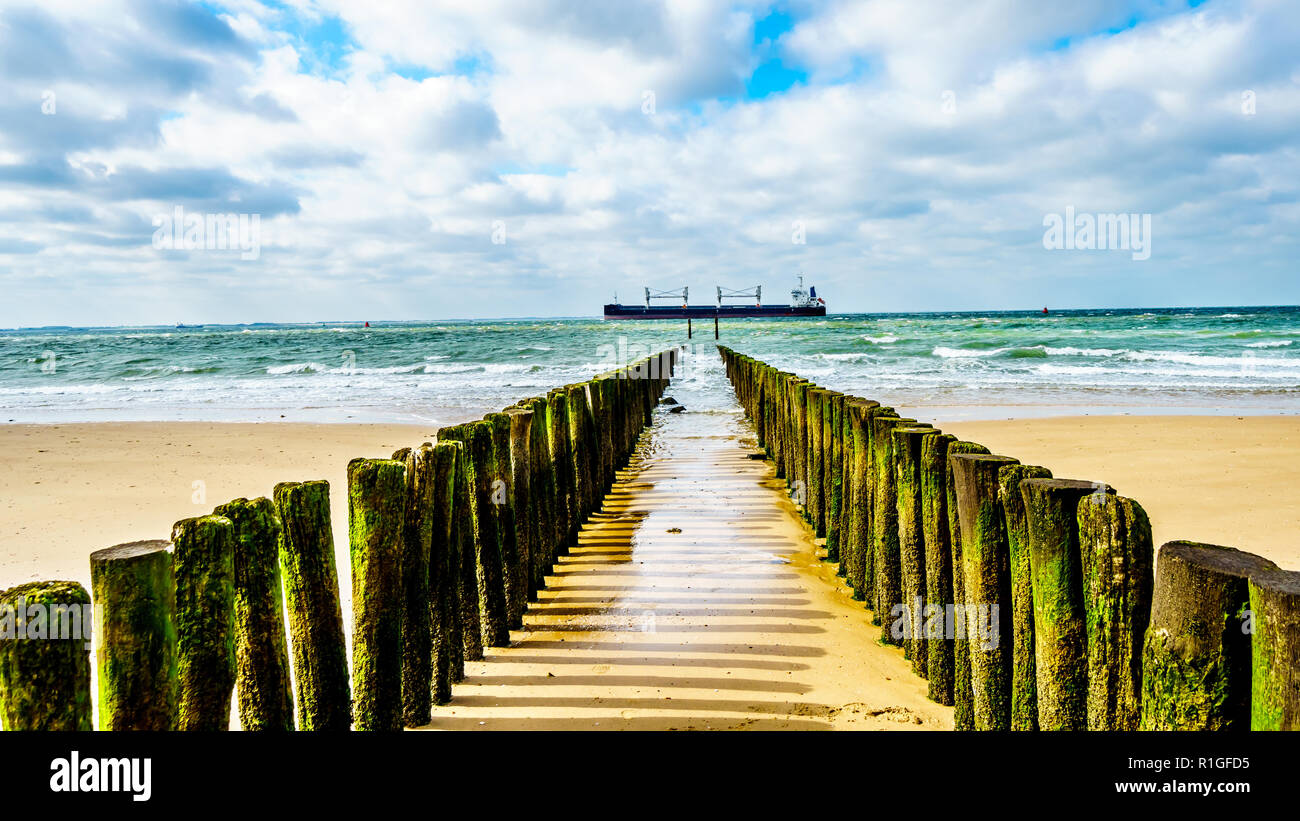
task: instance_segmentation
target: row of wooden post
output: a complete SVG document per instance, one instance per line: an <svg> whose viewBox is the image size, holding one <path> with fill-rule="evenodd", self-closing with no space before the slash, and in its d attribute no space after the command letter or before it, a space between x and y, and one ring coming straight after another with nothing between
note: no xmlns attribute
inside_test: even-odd
<svg viewBox="0 0 1300 821"><path fill-rule="evenodd" d="M1300 572L1282 570L1267 559L1228 547L1188 542L1165 543L1155 564L1150 524L1142 506L1102 483L1053 478L1050 471L963 441L878 403L816 386L809 381L719 345L729 378L759 440L816 535L826 537L827 556L881 629L881 641L901 646L935 702L953 706L958 730L1300 729Z"/></svg>
<svg viewBox="0 0 1300 821"><path fill-rule="evenodd" d="M678 351L671 349L610 372L530 398L478 421L441 429L435 442L397 451L391 459L354 459L347 467L352 605L352 657L349 675L327 481L288 482L277 485L270 498L236 499L206 515L177 522L169 539L117 545L91 554L92 596L77 582L33 582L0 592L0 615L23 632L0 640L0 724L4 729L91 730L89 632L34 633L26 619L58 608L66 616L93 607L100 730L221 730L229 727L233 694L244 730L395 730L429 723L432 705L446 703L468 660L482 659L484 646L506 646L557 557L575 542L581 525L598 507L638 440L673 373Z"/></svg>

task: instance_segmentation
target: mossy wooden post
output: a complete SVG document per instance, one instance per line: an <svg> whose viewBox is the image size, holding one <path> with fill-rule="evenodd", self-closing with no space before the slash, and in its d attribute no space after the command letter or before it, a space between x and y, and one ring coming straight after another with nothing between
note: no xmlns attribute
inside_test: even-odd
<svg viewBox="0 0 1300 821"><path fill-rule="evenodd" d="M843 418L845 404L850 397L836 392L831 394L827 419L827 438L830 443L830 463L827 476L827 512L826 561L839 563L839 542L841 534L841 516L844 505L843 494L845 489L844 478L844 456L846 443L851 450L851 439L846 442L843 436Z"/></svg>
<svg viewBox="0 0 1300 821"><path fill-rule="evenodd" d="M1167 543L1160 548L1153 589L1151 617L1144 644L1142 666L1141 730L1246 730L1251 726L1252 656L1252 629L1258 629L1258 614L1252 624L1247 619L1251 610L1248 579L1279 568L1268 559L1228 547L1180 541Z"/></svg>
<svg viewBox="0 0 1300 821"><path fill-rule="evenodd" d="M1077 508L1086 630L1088 684L1087 721L1088 730L1138 730L1140 721L1141 667L1143 643L1150 617L1154 554L1150 522L1141 505L1129 498L1096 492L1085 497Z"/></svg>
<svg viewBox="0 0 1300 821"><path fill-rule="evenodd" d="M550 472L556 487L555 508L556 542L551 561L567 550L569 544L576 543L577 531L577 502L574 486L573 458L570 449L567 391L555 390L547 395L547 430L548 446L551 462Z"/></svg>
<svg viewBox="0 0 1300 821"><path fill-rule="evenodd" d="M875 515L874 510L875 463L872 443L875 418L896 417L892 408L885 408L870 400L858 400L853 403L851 417L854 457L852 492L853 515L847 545L849 550L846 581L854 593L854 599L866 602L872 613L871 622L880 625L883 617L877 610L876 589Z"/></svg>
<svg viewBox="0 0 1300 821"><path fill-rule="evenodd" d="M529 600L536 600L537 592L545 586L545 578L551 562L556 532L555 511L555 486L551 472L548 444L546 400L540 398L532 398L520 404L532 413L529 429L529 489L533 543L530 549L529 580Z"/></svg>
<svg viewBox="0 0 1300 821"><path fill-rule="evenodd" d="M474 489L470 467L468 444L462 440L453 440L458 450L453 502L452 566L451 571L457 591L458 609L457 618L461 639L458 660L453 649L453 681L464 679L464 662L480 660L484 657L482 637L481 613L475 543L476 539L473 512ZM438 442L443 442L440 430Z"/></svg>
<svg viewBox="0 0 1300 821"><path fill-rule="evenodd" d="M278 549L291 642L298 729L304 731L346 731L351 729L351 692L331 522L329 483L322 480L303 482L289 482L276 485L272 494L282 530Z"/></svg>
<svg viewBox="0 0 1300 821"><path fill-rule="evenodd" d="M568 395L568 416L572 462L574 497L576 501L574 531L580 530L582 523L591 511L594 497L594 490L592 486L591 454L588 441L587 418L585 385L571 385L566 388Z"/></svg>
<svg viewBox="0 0 1300 821"><path fill-rule="evenodd" d="M939 434L935 429L926 427L900 427L892 430L895 459L895 488L899 538L900 584L903 624L906 628L902 641L906 657L911 660L913 673L923 678L927 678L928 646L924 633L926 582L925 548L920 469L923 441Z"/></svg>
<svg viewBox="0 0 1300 821"><path fill-rule="evenodd" d="M1012 666L1011 701L1011 731L1033 731L1038 729L1037 685L1036 680L1032 584L1027 539L1027 524L1023 497L1019 485L1026 478L1051 478L1050 470L1037 466L1010 464L999 470L999 498L1004 512L1008 545L1011 590L1011 644Z"/></svg>
<svg viewBox="0 0 1300 821"><path fill-rule="evenodd" d="M1061 479L1026 479L1019 485L1024 498L1033 593L1035 656L1039 730L1084 730L1087 725L1086 711L1088 690L1086 628L1078 531L1078 506L1084 497L1094 493L1101 495L1113 492L1104 485L1085 481Z"/></svg>
<svg viewBox="0 0 1300 821"><path fill-rule="evenodd" d="M70 581L35 581L0 592L0 725L4 730L61 731L89 731L93 729L89 653L93 619L90 594L78 583Z"/></svg>
<svg viewBox="0 0 1300 821"><path fill-rule="evenodd" d="M1011 620L1009 559L1004 514L998 498L1000 468L1016 461L1005 456L957 454L949 457L955 488L961 533L964 593L963 607L971 674L973 728L977 730L1005 730L1010 728L1012 662L1009 624Z"/></svg>
<svg viewBox="0 0 1300 821"><path fill-rule="evenodd" d="M514 515L515 546L517 567L513 578L518 621L511 620L513 626L522 627L522 616L533 589L535 544L538 540L533 502L530 449L533 414L532 409L515 407L506 411L509 421L510 500Z"/></svg>
<svg viewBox="0 0 1300 821"><path fill-rule="evenodd" d="M808 427L808 443L809 459L808 464L807 517L815 537L824 536L823 481L825 454L823 438L823 406L829 393L825 388L814 387L808 391L807 401Z"/></svg>
<svg viewBox="0 0 1300 821"><path fill-rule="evenodd" d="M491 505L496 519L502 582L505 598L506 625L508 629L516 629L522 626L522 615L527 603L526 578L523 572L518 543L518 531L516 519L515 492L513 485L511 447L511 418L505 413L487 414L484 421L490 426L492 438L492 486Z"/></svg>
<svg viewBox="0 0 1300 821"><path fill-rule="evenodd" d="M954 730L974 730L973 698L968 633L964 610L965 600L964 567L960 524L954 476L950 458L946 466L946 480L945 487L947 499L948 531L952 561L953 597L956 640L953 645L954 673L953 697L954 701ZM988 454L988 448L974 442L956 441L949 444L948 456L961 453Z"/></svg>
<svg viewBox="0 0 1300 821"><path fill-rule="evenodd" d="M1259 731L1300 731L1300 572L1281 570L1268 570L1251 575L1249 582L1249 600L1255 630L1251 638L1252 664L1251 729Z"/></svg>
<svg viewBox="0 0 1300 821"><path fill-rule="evenodd" d="M404 507L400 561L402 608L401 626L402 644L402 720L405 727L420 727L431 721L433 666L433 605L431 587L434 495L436 480L434 473L432 445L425 444L415 449L406 448L393 453L393 460L401 462L405 469Z"/></svg>
<svg viewBox="0 0 1300 821"><path fill-rule="evenodd" d="M470 509L473 521L473 553L476 576L482 644L489 647L503 647L509 644L509 629L505 579L498 529L499 520L494 499L500 488L494 488L495 468L493 456L493 435L489 422L477 422L467 426L467 440L470 481Z"/></svg>
<svg viewBox="0 0 1300 821"><path fill-rule="evenodd" d="M903 642L895 635L894 624L898 616L896 608L903 604L902 599L895 465L892 430L897 427L912 426L916 420L876 415L871 421L873 479L872 484L872 541L874 588L874 616L880 621L882 642L901 646Z"/></svg>
<svg viewBox="0 0 1300 821"><path fill-rule="evenodd" d="M103 730L171 730L175 722L177 669L175 619L175 590L171 544L164 540L130 542L93 552L90 556L97 679L98 729Z"/></svg>
<svg viewBox="0 0 1300 821"><path fill-rule="evenodd" d="M403 660L402 618L403 614L402 556L405 521L405 463L394 460L354 459L348 464L349 528L353 600L353 718L358 731L401 730L403 722L402 672Z"/></svg>
<svg viewBox="0 0 1300 821"><path fill-rule="evenodd" d="M928 697L938 704L953 705L953 654L955 638L947 634L947 614L949 605L953 605L951 542L949 538L946 487L948 450L955 437L937 431L921 438L919 475L925 571L925 632L927 660Z"/></svg>
<svg viewBox="0 0 1300 821"><path fill-rule="evenodd" d="M284 604L279 558L282 527L273 502L264 496L251 500L240 498L215 508L214 514L228 518L234 526L234 602L237 700L241 730L290 731L294 730L294 708L289 659L283 615Z"/></svg>
<svg viewBox="0 0 1300 821"><path fill-rule="evenodd" d="M172 528L176 590L177 682L178 703L175 728L182 731L228 730L236 671L234 608L234 526L227 517L210 515L178 521Z"/></svg>
<svg viewBox="0 0 1300 821"><path fill-rule="evenodd" d="M805 380L800 380L793 385L792 394L794 434L795 438L795 473L791 483L794 501L800 507L800 516L808 520L808 479L810 468L808 421L808 393L814 386Z"/></svg>
<svg viewBox="0 0 1300 821"><path fill-rule="evenodd" d="M451 684L464 676L464 657L459 614L459 545L457 539L455 501L456 479L461 451L459 443L439 442L432 448L431 469L432 500L426 515L430 522L430 550L428 583L430 595L431 657L431 679L430 696L433 704L445 704L451 699Z"/></svg>

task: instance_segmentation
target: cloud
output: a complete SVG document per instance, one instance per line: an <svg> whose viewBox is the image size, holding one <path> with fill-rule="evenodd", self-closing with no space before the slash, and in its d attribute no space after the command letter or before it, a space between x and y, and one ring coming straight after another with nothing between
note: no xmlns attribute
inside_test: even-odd
<svg viewBox="0 0 1300 821"><path fill-rule="evenodd" d="M403 318L594 313L614 290L634 294L644 285L740 286L759 281L777 294L802 270L836 310L982 309L1040 305L1141 305L1300 301L1295 225L1300 218L1300 9L1274 0L1205 4L1102 0L1059 6L1006 0L953 4L874 0L591 2L479 0L447 3L299 0L291 4L124 2L84 6L70 0L0 11L0 276L9 286L0 324L173 321L187 305L189 321L312 320L322 315ZM150 244L152 215L181 205L188 211L260 214L264 242L257 262L218 253L157 252ZM1041 246L1043 216L1069 207L1082 212L1151 213L1154 233L1152 259L1135 263L1127 254L1048 252ZM246 301L209 301L204 294L235 282L257 289ZM98 295L81 307L53 297L71 286ZM762 79L777 64L798 82Z"/></svg>

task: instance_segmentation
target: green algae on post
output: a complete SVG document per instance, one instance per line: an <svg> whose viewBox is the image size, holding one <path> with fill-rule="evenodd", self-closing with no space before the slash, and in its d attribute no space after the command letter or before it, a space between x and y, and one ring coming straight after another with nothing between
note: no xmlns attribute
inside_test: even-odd
<svg viewBox="0 0 1300 821"><path fill-rule="evenodd" d="M1051 478L1051 472L1043 467L1013 464L1002 467L999 472L999 500L1003 507L1007 536L1010 571L1012 658L1011 709L1011 731L1033 731L1038 729L1038 716L1033 611L1032 581L1027 540L1027 524L1023 496L1019 485L1026 478Z"/></svg>
<svg viewBox="0 0 1300 821"><path fill-rule="evenodd" d="M1026 536L1030 560L1034 615L1035 663L1039 730L1084 730L1087 725L1088 671L1087 660L1087 633L1079 540L1078 509L1083 498L1091 494L1102 495L1113 493L1107 486L1085 481L1041 478L1023 480L1020 485L1025 504Z"/></svg>
<svg viewBox="0 0 1300 821"><path fill-rule="evenodd" d="M59 731L88 731L93 730L89 649L92 616L90 595L79 583L70 581L35 581L0 592L0 622L6 625L0 632L0 725L4 730Z"/></svg>
<svg viewBox="0 0 1300 821"><path fill-rule="evenodd" d="M351 692L332 531L328 481L278 483L272 494L282 529L278 550L291 640L298 729L304 731L348 731L351 726Z"/></svg>
<svg viewBox="0 0 1300 821"><path fill-rule="evenodd" d="M1167 543L1159 550L1152 596L1151 618L1144 643L1142 665L1141 730L1247 730L1250 726L1252 680L1248 577L1280 568L1268 559L1229 547L1180 541Z"/></svg>
<svg viewBox="0 0 1300 821"><path fill-rule="evenodd" d="M957 626L956 632L959 638L953 643L953 684L954 728L958 730L974 730L973 700L969 643L965 638L967 631L964 619ZM960 521L952 467L950 458L945 466L946 472L945 490L948 521L948 536L952 560L953 603L964 607L966 599ZM988 454L989 450L981 444L964 441L955 441L949 445L948 454ZM955 614L961 612L960 608L955 608Z"/></svg>
<svg viewBox="0 0 1300 821"><path fill-rule="evenodd" d="M967 630L967 649L971 674L973 728L977 730L1006 730L1010 728L1012 659L1010 631L1002 627L1010 620L1011 608L1009 598L1010 576L1005 519L999 499L999 472L1005 465L1017 463L1012 457L983 454L950 454L949 461L952 470L961 534L964 594L963 617Z"/></svg>
<svg viewBox="0 0 1300 821"><path fill-rule="evenodd" d="M949 537L946 487L948 450L956 438L937 431L935 435L922 437L919 469L922 527L924 544L927 666L928 698L942 705L953 705L953 664L955 635L948 635L946 620L949 605L953 604L951 541ZM937 629L933 628L930 619L939 614L944 615Z"/></svg>
<svg viewBox="0 0 1300 821"><path fill-rule="evenodd" d="M175 614L175 589L171 544L163 539L122 544L91 553L90 560L95 619L95 649L98 685L98 727L102 730L172 730L175 720L177 677Z"/></svg>
<svg viewBox="0 0 1300 821"><path fill-rule="evenodd" d="M917 420L879 416L872 419L871 447L874 478L872 485L873 490L872 519L873 524L872 545L874 568L874 602L873 609L881 627L881 641L888 644L901 645L901 641L893 635L890 615L902 601L899 548L898 517L892 431L896 427L913 426Z"/></svg>
<svg viewBox="0 0 1300 821"><path fill-rule="evenodd" d="M464 662L483 659L483 646L480 597L478 580L477 539L474 516L475 488L470 462L469 440L470 424L439 429L437 436L437 442L454 444L459 450L455 480L453 511L453 540L456 548L450 556L457 565L451 572L455 574L459 603L458 619L461 636L458 660L453 650L454 680L462 680L464 673Z"/></svg>
<svg viewBox="0 0 1300 821"><path fill-rule="evenodd" d="M401 573L406 494L405 463L393 460L355 459L348 464L349 536L353 599L353 718L357 730L397 730L402 728L402 630L403 602Z"/></svg>
<svg viewBox="0 0 1300 821"><path fill-rule="evenodd" d="M1088 730L1137 730L1140 722L1141 674L1142 647L1150 616L1153 579L1153 546L1150 522L1144 510L1134 500L1110 494L1090 494L1078 506L1079 534L1086 622L1088 683L1087 722Z"/></svg>
<svg viewBox="0 0 1300 821"><path fill-rule="evenodd" d="M185 731L228 730L236 672L234 608L234 555L235 535L233 523L224 516L209 515L179 521L173 527L171 539L174 549L178 700L175 729Z"/></svg>
<svg viewBox="0 0 1300 821"><path fill-rule="evenodd" d="M452 683L464 677L464 656L460 628L459 577L459 547L455 525L454 499L461 449L460 443L440 442L432 449L432 503L426 515L430 521L430 550L429 573L431 644L431 699L433 704L442 705L451 699Z"/></svg>
<svg viewBox="0 0 1300 821"><path fill-rule="evenodd" d="M1281 570L1266 570L1252 574L1249 579L1249 601L1254 620L1254 633L1252 637L1252 669L1251 730L1300 731L1300 572Z"/></svg>
<svg viewBox="0 0 1300 821"><path fill-rule="evenodd" d="M895 489L899 539L901 612L891 615L891 619L899 618L906 627L903 643L906 657L911 660L913 673L923 678L927 677L928 646L924 632L926 584L925 548L920 473L923 439L936 436L940 433L932 428L904 427L892 429L895 463Z"/></svg>
<svg viewBox="0 0 1300 821"><path fill-rule="evenodd" d="M400 561L402 597L402 716L405 727L422 727L431 720L433 669L433 621L436 605L432 599L431 584L436 572L432 567L433 520L436 483L432 445L425 444L415 449L405 448L394 453L393 459L405 465L405 504Z"/></svg>
<svg viewBox="0 0 1300 821"><path fill-rule="evenodd" d="M239 498L216 508L213 514L229 518L234 527L234 589L237 703L241 730L290 731L294 729L294 706L283 612L284 608L279 557L282 527L273 502L264 496L253 500Z"/></svg>

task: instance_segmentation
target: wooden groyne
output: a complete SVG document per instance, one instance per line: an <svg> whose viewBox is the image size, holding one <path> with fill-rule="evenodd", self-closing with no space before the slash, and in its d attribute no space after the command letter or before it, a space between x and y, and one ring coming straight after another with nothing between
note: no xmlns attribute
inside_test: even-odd
<svg viewBox="0 0 1300 821"><path fill-rule="evenodd" d="M919 676L930 679L930 699L953 706L958 730L1300 729L1300 572L1284 571L1264 558L1228 547L1188 542L1165 543L1156 563L1148 518L1139 503L1098 482L1053 478L1048 467L1028 465L951 436L871 400L841 394L720 345L727 374L763 448L814 532L826 535L827 556L880 625L882 640L901 646Z"/></svg>
<svg viewBox="0 0 1300 821"><path fill-rule="evenodd" d="M0 641L0 729L90 729L93 704L97 704L99 729L229 729L231 696L237 699L241 727L250 730L395 730L429 723L431 706L448 702L452 684L463 678L465 661L483 658L483 647L506 646L557 560L566 554L633 451L675 369L678 351L672 348L578 384L560 387L473 422L441 429L435 442L399 451L390 459L356 459L348 465L349 537L352 578L352 670L347 657L326 481L280 483L270 498L236 499L203 516L177 522L170 540L134 542L91 554L92 593L73 582L35 582L0 592L0 621L25 631ZM92 700L88 627L80 628L92 607L99 696ZM29 613L58 613L63 632L50 634L44 614L39 635L25 623Z"/></svg>

